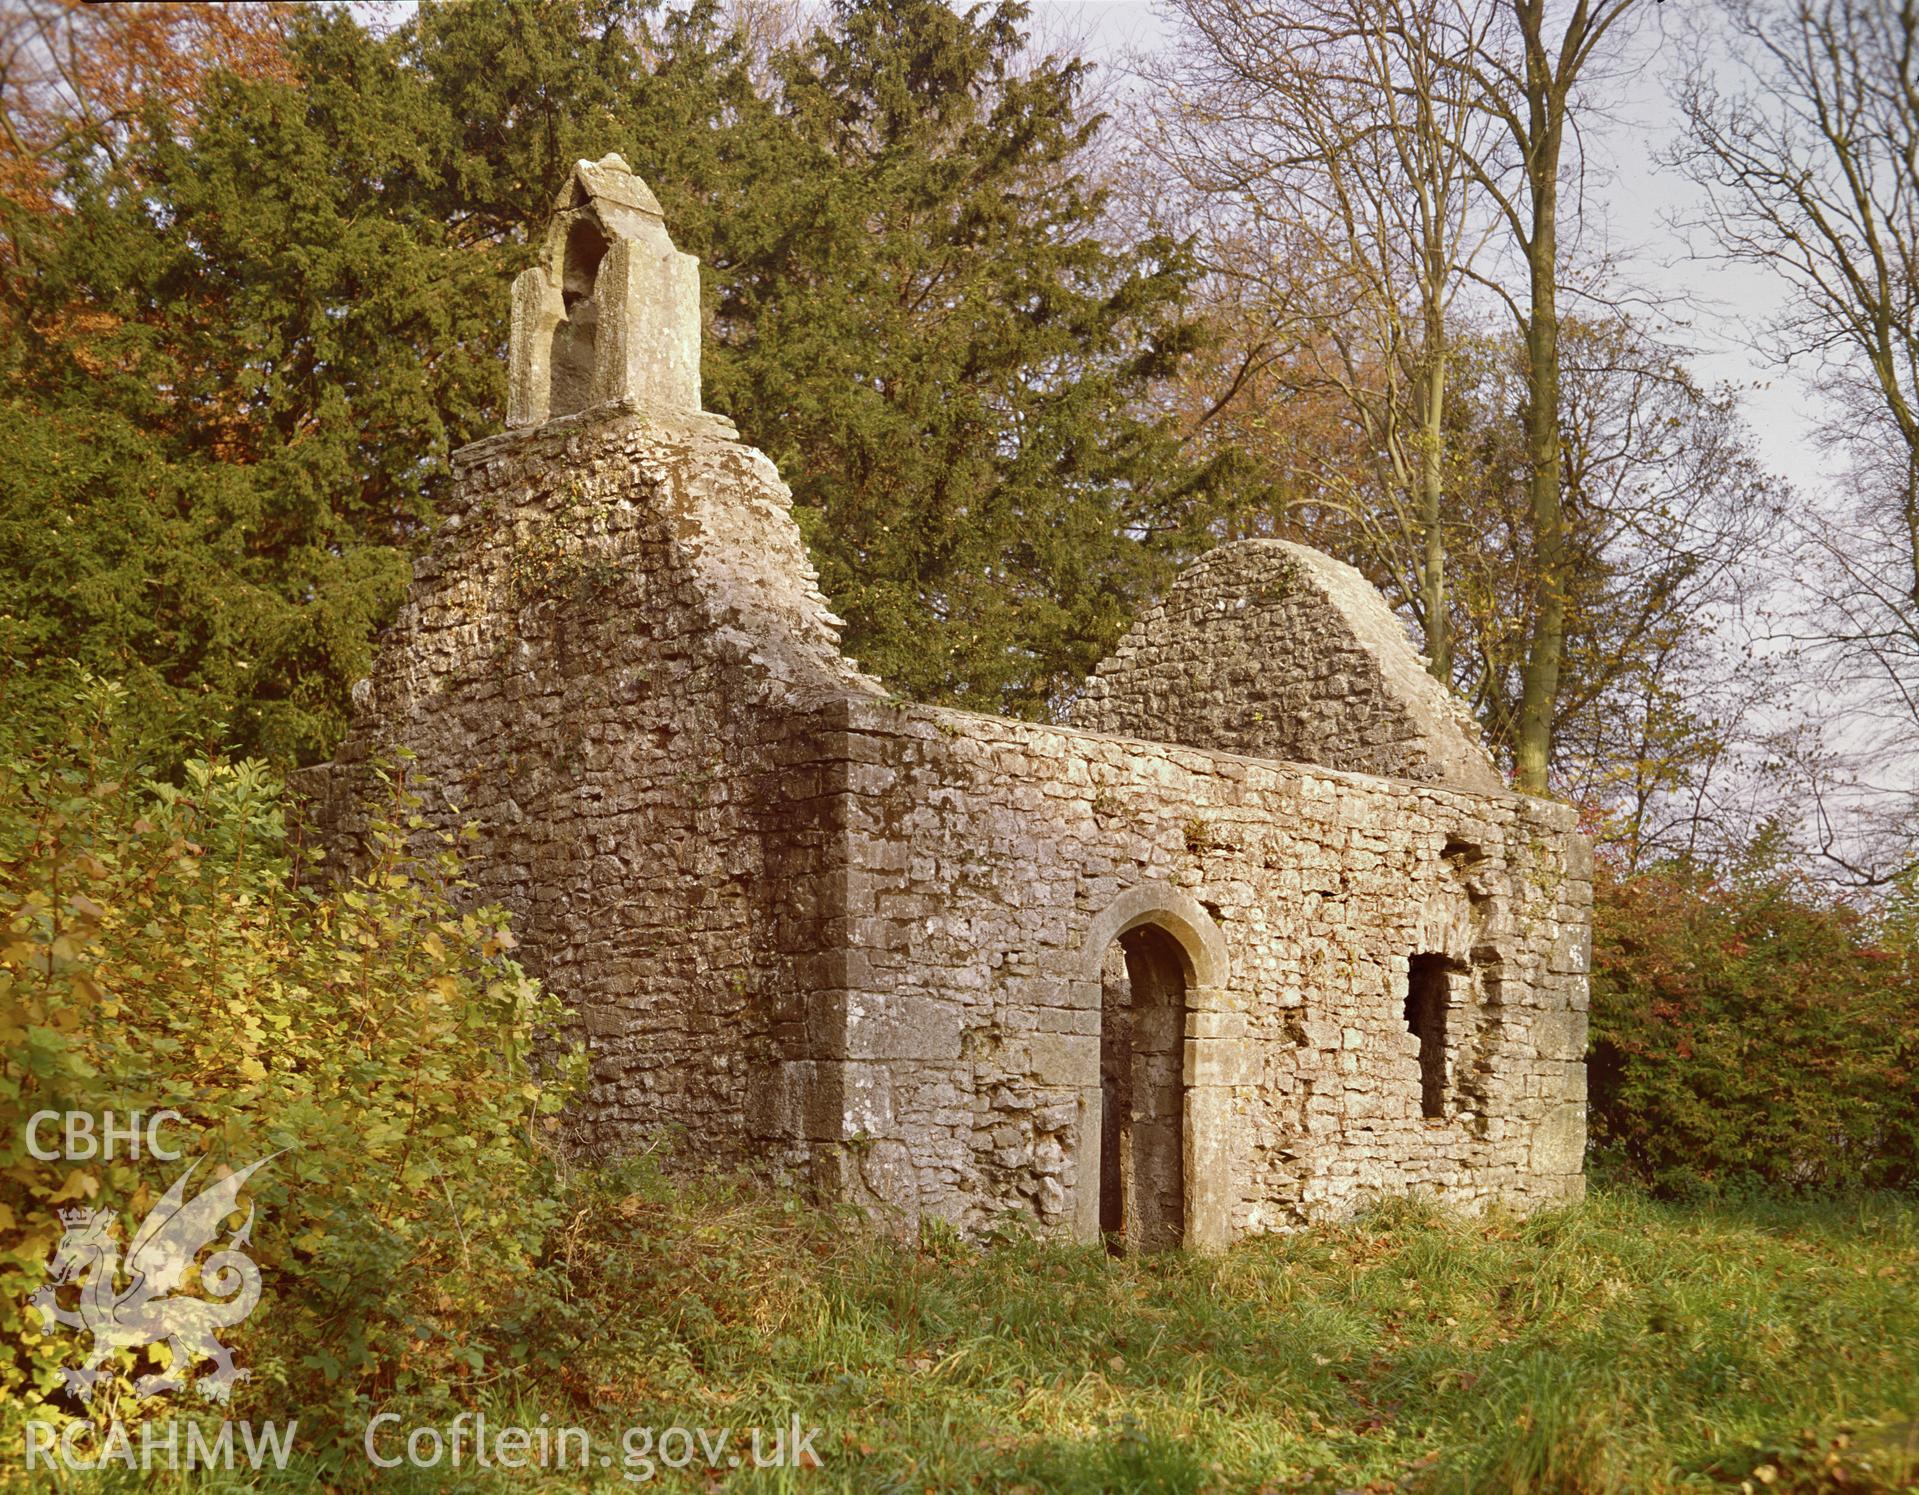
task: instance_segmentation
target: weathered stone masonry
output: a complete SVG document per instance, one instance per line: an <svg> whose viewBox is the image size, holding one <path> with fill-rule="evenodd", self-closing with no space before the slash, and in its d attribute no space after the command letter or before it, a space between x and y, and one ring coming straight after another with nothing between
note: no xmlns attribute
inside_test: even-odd
<svg viewBox="0 0 1919 1495"><path fill-rule="evenodd" d="M779 1168L908 1223L930 1215L976 1231L1011 1211L1090 1239L1104 1228L1138 1245L1200 1244L1332 1216L1374 1196L1421 1190L1464 1206L1558 1202L1581 1194L1590 854L1566 807L1509 794L1383 603L1351 569L1296 546L1223 546L1190 570L1088 685L1075 730L901 703L844 657L772 465L697 404L697 306L644 186L612 157L581 169L561 202L547 258L516 291L514 429L458 452L453 508L381 650L338 761L306 780L328 833L350 843L367 760L400 743L417 753L436 825L477 822L479 894L514 910L528 964L575 1009L592 1046L594 1082L581 1122L607 1147L674 1125L708 1157Z"/></svg>

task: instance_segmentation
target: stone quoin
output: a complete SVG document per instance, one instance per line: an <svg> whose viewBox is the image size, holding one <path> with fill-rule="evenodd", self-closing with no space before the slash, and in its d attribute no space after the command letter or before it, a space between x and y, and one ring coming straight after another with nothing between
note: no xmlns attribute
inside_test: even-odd
<svg viewBox="0 0 1919 1495"><path fill-rule="evenodd" d="M1070 728L901 702L845 657L774 465L700 404L697 263L673 248L652 193L617 155L575 168L537 265L515 282L509 430L458 450L449 510L365 681L337 761L300 776L316 827L350 858L373 760L396 746L413 750L432 828L480 827L469 868L479 898L511 909L527 967L576 1012L593 1064L579 1125L595 1146L614 1151L673 1127L705 1158L783 1172L907 1227L931 1217L977 1233L1015 1211L1049 1230L1143 1247L1221 1245L1243 1234L1334 1218L1375 1197L1420 1192L1465 1209L1557 1203L1582 1196L1591 853L1569 807L1508 793L1478 739L1380 596L1350 567L1291 543L1223 544L1187 570L1088 682Z"/></svg>

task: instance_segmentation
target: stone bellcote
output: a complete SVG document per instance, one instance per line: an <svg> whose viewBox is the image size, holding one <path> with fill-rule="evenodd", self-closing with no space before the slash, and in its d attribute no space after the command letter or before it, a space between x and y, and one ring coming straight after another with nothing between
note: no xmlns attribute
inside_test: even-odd
<svg viewBox="0 0 1919 1495"><path fill-rule="evenodd" d="M517 277L513 286L507 427L525 428L609 402L625 403L665 416L696 414L700 409L700 289L697 258L674 248L654 194L618 153L593 162L579 161L556 204L538 263Z"/></svg>

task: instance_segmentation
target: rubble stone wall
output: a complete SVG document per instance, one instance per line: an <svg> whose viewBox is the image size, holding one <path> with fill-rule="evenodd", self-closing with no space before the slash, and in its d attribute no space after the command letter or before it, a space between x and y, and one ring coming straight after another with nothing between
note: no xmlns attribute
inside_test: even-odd
<svg viewBox="0 0 1919 1495"><path fill-rule="evenodd" d="M1165 926L1189 951L1186 1063L1190 1233L1197 1243L1339 1215L1365 1198L1422 1190L1469 1209L1499 1198L1521 1208L1582 1193L1590 861L1567 808L1511 795L1493 797L916 706L850 703L830 775L846 787L844 988L814 993L827 1043L810 1062L836 1071L843 1127L814 1143L848 1142L843 1191L981 1228L1009 1209L1089 1235L1097 1213L1100 969L1112 938L1142 920ZM1444 1115L1423 1116L1419 1040L1407 1026L1408 961L1419 953L1448 959Z"/></svg>
<svg viewBox="0 0 1919 1495"><path fill-rule="evenodd" d="M1524 798L900 703L844 658L773 466L713 417L674 418L614 404L475 444L458 453L452 508L381 651L338 762L304 780L326 834L350 853L370 761L386 748L410 748L433 831L474 822L477 898L511 908L529 967L577 1011L594 1056L583 1130L610 1148L681 1128L702 1157L791 1171L907 1223L930 1215L979 1231L1010 1211L1090 1239L1100 1224L1102 970L1117 939L1149 922L1168 932L1184 959L1181 1058L1187 1240L1199 1246L1334 1215L1379 1194L1426 1190L1464 1206L1568 1199L1581 1191L1589 856L1566 808ZM1405 711L1387 670L1320 596L1300 613L1351 659L1269 662L1336 695L1343 678L1363 706L1313 740L1317 750L1346 752L1342 731ZM1424 1074L1406 999L1412 956L1442 959L1444 1074ZM1108 670L1107 712L1164 710L1177 731L1200 736L1206 713L1183 716L1158 659L1145 695ZM1215 726L1262 688L1249 676L1237 695L1202 681Z"/></svg>
<svg viewBox="0 0 1919 1495"><path fill-rule="evenodd" d="M446 519L356 701L355 723L335 763L301 781L330 837L350 856L373 758L405 746L433 830L478 826L468 868L480 900L511 910L527 966L574 1007L593 1052L593 1082L584 1121L593 1138L617 1144L671 1123L717 1159L758 1158L747 1142L749 1096L795 1012L793 946L818 932L808 908L828 851L812 823L822 807L803 795L811 702L878 689L838 653L838 634L789 515L790 496L770 463L714 418L676 421L605 409L464 447Z"/></svg>

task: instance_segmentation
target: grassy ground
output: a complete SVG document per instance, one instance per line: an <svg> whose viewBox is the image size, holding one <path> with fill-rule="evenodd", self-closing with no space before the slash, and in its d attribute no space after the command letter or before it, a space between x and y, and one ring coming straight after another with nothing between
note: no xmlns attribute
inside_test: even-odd
<svg viewBox="0 0 1919 1495"><path fill-rule="evenodd" d="M911 1246L872 1239L831 1217L728 1180L674 1185L637 1168L591 1185L565 1246L573 1312L543 1330L548 1346L569 1346L563 1367L483 1407L492 1426L583 1424L594 1438L587 1471L512 1474L396 1469L378 1479L383 1488L633 1489L623 1471L684 1488L783 1489L1650 1491L1686 1489L1919 1490L1919 1205L1889 1199L1671 1207L1608 1191L1580 1207L1525 1220L1456 1221L1414 1206L1390 1207L1346 1228L1248 1242L1215 1259L1174 1254L1133 1260L1015 1238L984 1249L934 1234ZM621 1442L624 1427L783 1427L818 1427L819 1466L776 1472L726 1469L745 1437L737 1433L711 1475L699 1450L683 1474ZM341 1479L295 1462L272 1488L318 1488Z"/></svg>

